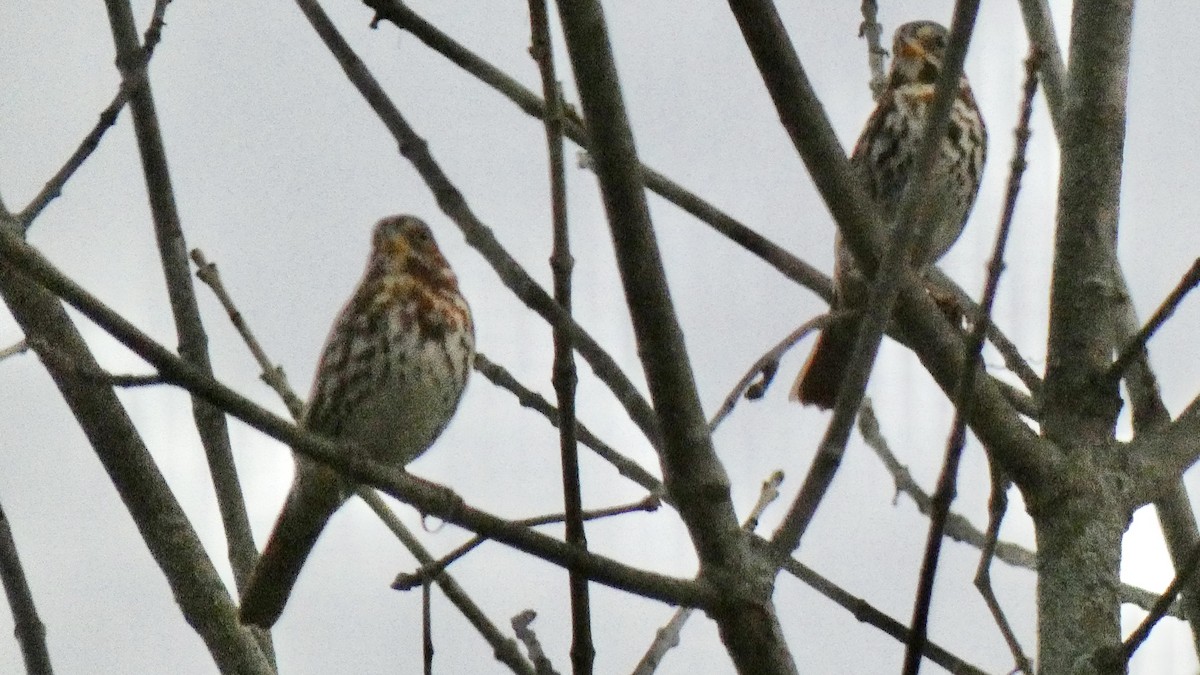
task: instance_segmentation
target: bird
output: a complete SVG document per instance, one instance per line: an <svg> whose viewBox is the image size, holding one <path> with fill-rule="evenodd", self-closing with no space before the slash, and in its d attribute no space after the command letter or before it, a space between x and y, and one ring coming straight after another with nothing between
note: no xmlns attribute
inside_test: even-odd
<svg viewBox="0 0 1200 675"><path fill-rule="evenodd" d="M428 225L413 215L396 215L381 219L374 227L370 255L361 282L336 319L323 348L310 396L299 422L303 429L356 448L375 461L400 469L428 449L447 426L460 401L475 358L475 335L471 311L459 288L457 277L439 248ZM295 477L282 511L244 588L238 613L241 623L270 628L280 617L303 565L330 517L351 495L355 485L326 466L297 453Z"/></svg>
<svg viewBox="0 0 1200 675"><path fill-rule="evenodd" d="M849 162L879 210L884 226L890 231L920 145L946 49L949 31L934 21L916 21L901 25L895 32L892 61L886 86L856 143ZM958 240L976 197L986 157L987 136L985 124L965 74L960 77L948 125L929 182L927 201L919 207L912 226L924 228L906 261L921 275ZM859 323L868 292L865 278L839 233L835 240L834 291L830 310L852 310L842 318L830 322L823 330L791 390L790 399L827 409L833 408L853 350Z"/></svg>

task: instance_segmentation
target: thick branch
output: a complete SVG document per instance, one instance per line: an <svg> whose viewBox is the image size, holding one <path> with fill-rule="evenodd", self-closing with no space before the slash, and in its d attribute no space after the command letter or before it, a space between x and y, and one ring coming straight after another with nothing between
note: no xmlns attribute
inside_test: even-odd
<svg viewBox="0 0 1200 675"><path fill-rule="evenodd" d="M51 294L17 271L19 264L8 254L13 250L32 252L10 226L0 224L0 260L0 292L36 352L50 345L56 354L42 360L112 481L154 559L163 572L184 617L205 642L221 672L273 673L251 631L240 626L232 600L197 536L111 386L89 378L80 378L57 356L66 355L79 367L95 370L101 369L61 304ZM201 377L200 372L171 355L173 359Z"/></svg>
<svg viewBox="0 0 1200 675"><path fill-rule="evenodd" d="M632 132L626 114L603 13L597 1L559 2L560 16L591 139L590 150L594 158L640 355L662 432L663 444L660 453L665 484L687 527L700 560L702 578L710 578L722 593L723 607L712 613L735 665L744 673L795 673L795 668L770 601L771 575L757 565L732 507L728 476L716 456L698 396L681 329L673 307L650 218Z"/></svg>
<svg viewBox="0 0 1200 675"><path fill-rule="evenodd" d="M1115 298L1119 290L1110 286L1116 258L1117 225L1124 147L1126 95L1133 1L1129 0L1077 3L1073 22L1065 133L1062 137L1062 159L1050 309L1048 362L1042 420L1046 436L1064 448L1110 441L1120 404L1116 384L1105 377L1115 348Z"/></svg>

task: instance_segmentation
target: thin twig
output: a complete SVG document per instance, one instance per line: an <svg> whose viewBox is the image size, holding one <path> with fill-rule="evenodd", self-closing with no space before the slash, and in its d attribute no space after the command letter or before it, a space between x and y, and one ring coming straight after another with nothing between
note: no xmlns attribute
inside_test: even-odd
<svg viewBox="0 0 1200 675"><path fill-rule="evenodd" d="M1022 14L1031 46L1036 47L1041 56L1039 63L1039 77L1048 106L1056 136L1061 140L1065 129L1066 71L1062 54L1058 43L1048 0L1019 0Z"/></svg>
<svg viewBox="0 0 1200 675"><path fill-rule="evenodd" d="M190 256L197 267L196 276L211 289L261 369L260 378L280 396L293 418L299 420L303 412L304 404L289 384L282 366L272 363L224 286L216 263L209 262L200 249L192 249Z"/></svg>
<svg viewBox="0 0 1200 675"><path fill-rule="evenodd" d="M762 397L773 380L783 355L811 332L822 329L832 320L836 319L836 313L821 315L802 324L760 357L734 386L708 424L710 432L714 431L732 411L741 397L754 400Z"/></svg>
<svg viewBox="0 0 1200 675"><path fill-rule="evenodd" d="M22 339L17 342L7 347L0 349L0 360L6 359L26 352L30 349L26 339Z"/></svg>
<svg viewBox="0 0 1200 675"><path fill-rule="evenodd" d="M1161 495L1154 502L1155 512L1160 523L1171 560L1177 569L1182 569L1187 556L1200 539L1200 533L1187 487L1179 474L1175 474L1171 485L1157 492ZM1135 441L1148 433L1166 429L1172 422L1171 416L1163 400L1156 376L1145 350L1141 350L1124 372L1123 376L1130 406ZM1118 260L1114 260L1113 281L1118 287L1118 319L1115 326L1117 342L1127 342L1138 332L1140 325L1125 276ZM1200 617L1200 585L1195 577L1181 590L1180 606L1185 617ZM1200 650L1200 620L1189 620L1194 646Z"/></svg>
<svg viewBox="0 0 1200 675"><path fill-rule="evenodd" d="M529 627L536 618L536 613L532 610L525 610L512 618L511 623L516 636L525 646L534 665L537 675L559 675L542 648L535 632Z"/></svg>
<svg viewBox="0 0 1200 675"><path fill-rule="evenodd" d="M932 510L932 498L912 477L910 470L902 464L892 451L881 431L871 403L868 397L860 410L859 429L867 445L881 461L893 479L897 498L902 494L908 496L922 515L929 516ZM949 513L944 535L955 541L967 544L981 550L987 545L987 536L973 525L966 517L956 513ZM1037 571L1037 553L1011 542L999 541L994 546L994 557L1013 567ZM1123 583L1120 587L1120 602L1148 609L1158 596L1144 589ZM1170 615L1181 620L1185 617L1179 606L1173 606Z"/></svg>
<svg viewBox="0 0 1200 675"><path fill-rule="evenodd" d="M1121 666L1126 665L1134 653L1148 637L1152 629L1165 615L1175 598L1200 566L1200 543L1197 543L1187 557L1185 565L1177 570L1174 578L1150 610L1148 615L1143 621L1122 644L1117 655Z"/></svg>
<svg viewBox="0 0 1200 675"><path fill-rule="evenodd" d="M94 367L78 362L57 345L46 342L39 338L33 338L31 345L43 361L53 362L57 371L63 376L89 382L103 384L114 387L126 387L131 388L166 384L163 376L157 373L149 374L113 374L98 366Z"/></svg>
<svg viewBox="0 0 1200 675"><path fill-rule="evenodd" d="M861 4L861 11L863 19L859 29L859 36L866 39L868 50L868 62L870 73L869 85L873 99L878 100L886 88L887 84L884 67L884 58L889 54L883 47L881 42L882 28L878 21L878 4L876 0L863 0Z"/></svg>
<svg viewBox="0 0 1200 675"><path fill-rule="evenodd" d="M134 69L127 74L123 74L118 90L113 99L100 114L97 122L86 135L65 163L20 213L15 216L23 230L28 230L37 217L62 191L67 182L96 149L108 129L113 126L133 91L142 82L155 48L161 40L166 8L171 0L156 0L150 24L145 33L139 60Z"/></svg>
<svg viewBox="0 0 1200 675"><path fill-rule="evenodd" d="M411 573L401 573L397 575L391 585L394 590L407 591L445 570L452 564L489 539L485 536L476 535L452 551L435 560L424 561L419 569ZM634 503L599 509L582 511L581 520L588 521L602 519L637 512L651 512L656 511L661 502L657 495L650 495ZM565 522L565 514L550 514L516 521L515 524L531 527Z"/></svg>
<svg viewBox="0 0 1200 675"><path fill-rule="evenodd" d="M570 250L563 140L564 115L561 88L556 75L546 0L529 0L531 35L530 54L538 66L547 113L544 118L550 175L553 245L550 261L553 274L554 299L569 318L572 314L572 271L574 263ZM554 353L551 377L562 422L559 426L561 465L565 519L565 538L568 543L587 551L587 539L581 515L582 505L577 442L575 434L575 406L578 378L575 365L570 330L561 325L553 328ZM574 570L568 570L572 632L571 656L573 675L589 675L593 672L595 653L592 637L589 590L586 578Z"/></svg>
<svg viewBox="0 0 1200 675"><path fill-rule="evenodd" d="M1032 111L1032 103L1037 87L1037 52L1033 50L1026 61L1026 76L1023 100L1015 133L1016 141L1007 185L1005 205L996 236L992 254L987 267L988 274L982 296L980 313L973 318L974 323L964 351L964 362L968 365L962 369L955 399L955 416L945 452L943 466L933 498L933 507L911 623L912 633L906 647L904 671L905 675L915 675L919 669L923 642L926 638L933 589L946 523L955 493L958 469L966 439L968 411L973 402L974 379L978 370L975 365L980 363L986 332L1004 264L1003 258L1020 189L1020 182L1026 166L1025 152L1030 133L1028 126ZM956 20L960 6L956 8Z"/></svg>
<svg viewBox="0 0 1200 675"><path fill-rule="evenodd" d="M1016 663L1016 672L1023 672L1029 675L1034 675L1032 663L1025 654L995 594L990 574L990 569L998 541L1000 528L1007 509L1007 491L1011 484L1000 472L993 470L991 492L989 500L989 520L974 583L989 609Z"/></svg>
<svg viewBox="0 0 1200 675"><path fill-rule="evenodd" d="M433 675L434 646L432 635L432 617L431 600L432 582L427 581L422 587L422 647L424 671L424 675Z"/></svg>
<svg viewBox="0 0 1200 675"><path fill-rule="evenodd" d="M474 369L495 385L509 391L517 397L519 404L543 415L553 426L558 427L561 422L557 408L538 393L530 389L517 380L508 370L493 362L481 353L476 353ZM584 425L576 419L576 432L578 440L615 468L620 475L638 484L650 492L665 496L665 491L661 482L635 461L622 454L600 439Z"/></svg>
<svg viewBox="0 0 1200 675"><path fill-rule="evenodd" d="M1148 341L1174 312L1185 297L1200 284L1200 258L1197 258L1176 286L1137 334L1130 338L1119 352L1119 356L1109 368L1108 377L1111 381L1120 379L1134 358L1143 352Z"/></svg>
<svg viewBox="0 0 1200 675"><path fill-rule="evenodd" d="M520 652L514 640L507 638L448 572L426 578L437 583L445 595L488 642L498 660L520 675L533 675L533 669ZM371 509L421 564L426 565L433 563L433 557L412 532L402 522L377 492L371 488L359 487L356 492Z"/></svg>
<svg viewBox="0 0 1200 675"><path fill-rule="evenodd" d="M789 557L783 563L783 569L841 607L847 610L859 621L875 627L898 641L906 641L910 633L909 629L900 622L871 605L867 600L851 594L807 566ZM928 641L924 642L924 655L938 665L956 675L985 675L986 672L970 664L934 643Z"/></svg>
<svg viewBox="0 0 1200 675"><path fill-rule="evenodd" d="M1016 344L996 326L994 322L989 322L987 335L989 340L1004 360L1006 368L1016 376L1029 391L1030 401L1020 401L1010 397L1021 413L1031 417L1037 417L1037 405L1042 393L1042 378L1030 365ZM951 297L964 309L967 316L973 316L979 314L979 305L962 288L939 269L931 268L926 275L926 281L934 288L934 292Z"/></svg>

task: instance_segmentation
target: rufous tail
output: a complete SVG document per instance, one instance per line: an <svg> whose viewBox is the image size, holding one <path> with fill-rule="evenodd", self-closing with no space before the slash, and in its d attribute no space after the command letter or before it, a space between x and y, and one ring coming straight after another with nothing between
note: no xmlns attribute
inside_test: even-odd
<svg viewBox="0 0 1200 675"><path fill-rule="evenodd" d="M345 499L339 481L324 467L310 473L300 469L284 507L242 594L239 613L241 623L269 628L277 621L285 606L305 561L326 523Z"/></svg>
<svg viewBox="0 0 1200 675"><path fill-rule="evenodd" d="M827 410L833 408L851 356L857 331L857 321L843 321L834 321L822 331L807 361L800 371L792 388L790 398L805 405L814 405Z"/></svg>

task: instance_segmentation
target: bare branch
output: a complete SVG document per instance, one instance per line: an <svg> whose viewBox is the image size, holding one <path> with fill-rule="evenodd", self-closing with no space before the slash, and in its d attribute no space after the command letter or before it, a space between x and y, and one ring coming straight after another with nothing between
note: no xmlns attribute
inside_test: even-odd
<svg viewBox="0 0 1200 675"><path fill-rule="evenodd" d="M882 47L881 38L883 30L877 19L878 13L878 4L876 0L862 0L861 11L863 19L859 29L859 37L866 38L868 51L868 64L871 75L869 85L873 98L877 101L886 88L887 82L884 67L884 58L889 53Z"/></svg>
<svg viewBox="0 0 1200 675"><path fill-rule="evenodd" d="M150 83L145 70L145 53L139 42L129 0L105 0L117 56L116 62L123 78L134 82L129 103L163 271L182 358L194 364L203 372L212 373L206 336L192 284L185 241ZM227 542L227 556L231 564L236 585L240 589L252 570L257 555L241 491L225 418L220 412L201 400L193 399L192 410L197 430L206 456ZM152 46L160 33L167 0L159 0L146 43Z"/></svg>
<svg viewBox="0 0 1200 675"><path fill-rule="evenodd" d="M185 618L205 643L218 667L224 672L273 673L252 631L239 626L235 606L196 534L111 386L76 377L61 368L52 354L42 360L112 481L155 561L159 565ZM19 260L40 262L43 269L53 269L19 238L19 225L0 224L0 293L35 350L39 344L51 344L69 356L71 361L91 369L100 368L61 303L24 273L30 269ZM199 380L208 378L157 344L159 354L184 367Z"/></svg>
<svg viewBox="0 0 1200 675"><path fill-rule="evenodd" d="M1011 484L1000 472L993 471L991 493L989 501L989 520L985 537L985 542L977 568L974 583L983 598L1013 657L1016 665L1015 672L1023 672L1029 675L1034 675L1033 665L1021 646L995 594L990 575L990 567L994 558L999 535L999 530L1008 506L1007 491Z"/></svg>
<svg viewBox="0 0 1200 675"><path fill-rule="evenodd" d="M802 563L790 557L783 562L783 569L853 614L856 619L878 629L899 641L908 641L910 630L901 623L873 606L865 600L849 593ZM955 675L986 675L984 671L968 663L934 643L925 640L924 647L924 656Z"/></svg>
<svg viewBox="0 0 1200 675"><path fill-rule="evenodd" d="M533 610L526 610L512 618L511 623L518 639L525 645L531 659L535 666L537 675L559 675L544 652L536 635L530 626L537 616Z"/></svg>
<svg viewBox="0 0 1200 675"><path fill-rule="evenodd" d="M378 464L366 458L353 447L338 444L300 428L250 401L163 347L66 276L13 233L0 226L0 282L14 278L31 280L57 295L157 369L166 380L318 462L330 466L354 482L372 486L431 515L567 568L573 565L586 572L592 580L677 605L711 607L717 595L705 580L687 580L646 572L598 555L581 552L565 543L467 505L457 494L445 487L411 477L406 471ZM230 621L236 624L230 604Z"/></svg>
<svg viewBox="0 0 1200 675"><path fill-rule="evenodd" d="M915 675L919 669L921 645L926 638L929 611L932 603L933 586L946 524L956 489L958 470L966 438L967 412L972 404L977 367L967 367L962 370L955 398L955 414L944 457L943 466L934 495L929 529L913 611L912 636L906 646L905 674ZM965 348L964 361L972 365L981 363L986 332L1004 264L1004 257L1025 165L1025 151L1030 134L1028 125L1032 112L1032 103L1037 87L1037 52L1032 52L1026 61L1026 76L1023 99L1015 134L1016 139L1006 193L1005 205L987 268L988 273L978 315L972 318L974 323ZM957 5L955 17L956 24L963 6Z"/></svg>
<svg viewBox="0 0 1200 675"><path fill-rule="evenodd" d="M860 411L859 428L868 447L872 449L893 478L897 497L902 493L910 498L920 513L928 516L932 509L932 497L913 479L910 471L894 455L881 431L868 398ZM945 536L981 550L987 545L987 536L972 525L968 519L960 514L952 513L948 516ZM999 541L994 544L994 557L1009 565L1033 571L1037 571L1037 553L1011 542ZM1152 605L1157 596L1144 589L1122 583L1120 588L1121 602L1147 609ZM1178 607L1172 607L1172 616L1183 620L1184 616Z"/></svg>
<svg viewBox="0 0 1200 675"><path fill-rule="evenodd" d="M743 395L748 399L757 399L762 397L773 380L782 356L811 332L822 329L832 320L837 319L837 313L821 315L802 324L759 358L732 389L722 404L714 414L708 424L710 432L715 430L731 412Z"/></svg>
<svg viewBox="0 0 1200 675"><path fill-rule="evenodd" d="M555 428L561 423L558 410L538 393L531 390L515 379L509 371L477 352L475 362L475 369L495 385L509 391L515 395L521 405L541 413ZM576 433L580 442L591 449L600 457L616 468L619 474L641 486L652 493L664 495L665 491L661 482L636 462L617 451L594 435L589 429L580 422L576 421Z"/></svg>
<svg viewBox="0 0 1200 675"><path fill-rule="evenodd" d="M40 213L56 198L60 195L67 182L95 150L109 128L113 126L133 91L145 78L146 69L161 38L166 8L171 0L156 0L150 24L146 32L143 45L140 49L140 57L129 73L123 73L121 83L115 96L108 106L100 113L98 121L83 139L65 163L21 212L14 217L26 231Z"/></svg>
<svg viewBox="0 0 1200 675"><path fill-rule="evenodd" d="M8 518L0 507L0 576L8 603L12 611L15 637L20 646L27 674L36 675L50 675L53 671L45 638L45 627L39 617L19 556Z"/></svg>
<svg viewBox="0 0 1200 675"><path fill-rule="evenodd" d="M570 249L566 195L566 182L563 146L564 106L555 69L546 0L529 0L531 31L530 52L541 74L543 97L547 104L547 113L544 118L550 173L553 245L550 261L553 274L554 299L569 317L572 312L572 270L574 263ZM575 434L575 409L577 377L571 341L571 331L563 325L553 329L554 355L552 378L562 422L559 427L566 542L587 551L587 538L583 527L577 440ZM586 578L574 570L568 570L573 637L570 653L574 675L590 675L593 671L595 652L592 636L589 592Z"/></svg>
<svg viewBox="0 0 1200 675"><path fill-rule="evenodd" d="M30 348L27 340L23 339L7 347L0 349L0 361L27 352Z"/></svg>
<svg viewBox="0 0 1200 675"><path fill-rule="evenodd" d="M489 538L481 535L476 535L463 544L438 559L422 563L422 567L413 573L401 573L396 576L391 585L394 590L406 591L426 582L475 549ZM649 495L644 499L628 504L599 509L581 511L581 518L585 521L597 520L635 512L654 512L662 502L657 495ZM559 513L517 520L515 524L531 527L565 522L566 514Z"/></svg>
<svg viewBox="0 0 1200 675"><path fill-rule="evenodd" d="M1154 626L1165 616L1174 599L1197 571L1200 566L1200 544L1197 544L1187 558L1184 566L1178 569L1175 576L1143 621L1120 646L1113 657L1118 668L1124 670L1129 660L1149 635Z"/></svg>
<svg viewBox="0 0 1200 675"><path fill-rule="evenodd" d="M1047 101L1055 132L1059 139L1063 138L1065 125L1066 71L1063 58L1058 43L1049 6L1048 0L1020 0L1021 9L1030 43L1041 55L1039 62L1039 77Z"/></svg>
<svg viewBox="0 0 1200 675"><path fill-rule="evenodd" d="M691 608L680 607L673 614L670 620L656 632L655 638L634 670L632 675L651 675L658 667L669 651L680 644L680 633L695 610ZM784 478L783 471L776 471L762 483L758 500L743 524L743 529L752 534L757 528L760 517L767 507L781 496L778 489Z"/></svg>
<svg viewBox="0 0 1200 675"><path fill-rule="evenodd" d="M598 378L608 387L653 446L660 447L661 441L657 417L649 404L611 356L548 295L497 241L492 231L479 220L428 150L427 145L409 124L315 0L296 0L297 4L338 62L349 79L397 141L401 155L410 161L430 189L442 210L462 231L468 244L478 251L497 273L503 283L523 302L553 326L569 326L575 350L587 361Z"/></svg>
<svg viewBox="0 0 1200 675"><path fill-rule="evenodd" d="M1200 258L1197 258L1172 291L1154 313L1143 328L1128 340L1119 352L1119 356L1109 369L1107 377L1111 380L1119 380L1136 357L1145 351L1146 344L1153 335L1171 316L1185 297L1200 284Z"/></svg>
<svg viewBox="0 0 1200 675"><path fill-rule="evenodd" d="M285 404L293 418L298 420L302 415L304 404L291 387L281 366L273 364L255 336L223 284L216 263L208 262L201 249L192 249L191 258L197 267L196 276L211 289L225 310L231 322L242 338L261 369L260 378L277 393Z"/></svg>
<svg viewBox="0 0 1200 675"><path fill-rule="evenodd" d="M523 658L513 639L505 637L450 574L442 572L432 578L450 600L487 641L496 657L514 672L523 675L533 675L533 667ZM360 488L357 493L422 565L429 565L435 561L416 537L399 519L373 489Z"/></svg>
<svg viewBox="0 0 1200 675"><path fill-rule="evenodd" d="M794 673L796 667L788 651L770 596L774 571L761 563L761 552L753 549L735 517L727 472L717 457L703 413L684 339L672 302L650 216L632 132L627 116L603 12L598 0L559 3L559 13L589 132L593 157L640 357L660 424L663 443L659 450L665 486L686 526L700 562L700 577L711 580L724 600L710 614L736 667L747 673Z"/></svg>

